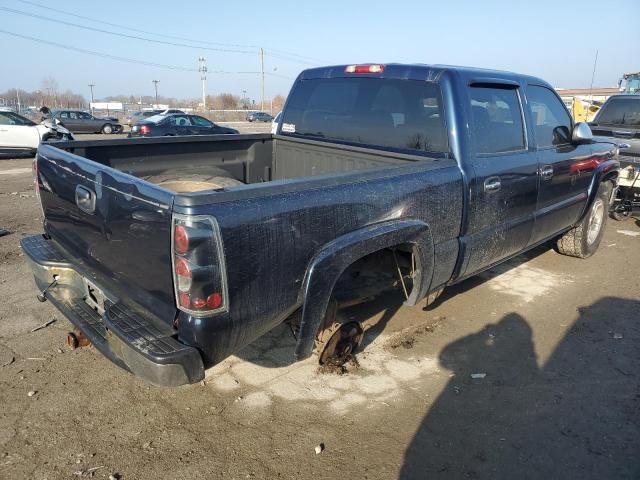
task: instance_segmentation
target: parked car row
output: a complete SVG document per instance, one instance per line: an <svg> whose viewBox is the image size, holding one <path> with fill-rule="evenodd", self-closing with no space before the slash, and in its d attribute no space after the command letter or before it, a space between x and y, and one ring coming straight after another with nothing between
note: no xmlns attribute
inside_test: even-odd
<svg viewBox="0 0 640 480"><path fill-rule="evenodd" d="M54 120L49 120L38 124L18 114L7 110L0 111L0 156L34 155L40 143L45 142L65 140L73 140L73 136L70 131Z"/></svg>
<svg viewBox="0 0 640 480"><path fill-rule="evenodd" d="M203 117L197 115L183 114L158 114L136 122L131 128L130 137L146 137L169 136L196 135L233 134L239 134L238 130L218 125Z"/></svg>
<svg viewBox="0 0 640 480"><path fill-rule="evenodd" d="M271 122L274 118L273 116L265 112L251 112L246 116L246 120L250 122Z"/></svg>
<svg viewBox="0 0 640 480"><path fill-rule="evenodd" d="M74 133L97 133L110 134L121 133L123 128L118 119L111 116L103 117L95 116L90 113L80 110L54 110L45 118L50 118L59 121L65 128Z"/></svg>
<svg viewBox="0 0 640 480"><path fill-rule="evenodd" d="M181 110L177 109L167 109L165 110L155 109L153 110L139 111L131 114L126 117L126 121L127 125L131 127L137 122L145 119L155 115L180 114L184 114L185 112Z"/></svg>

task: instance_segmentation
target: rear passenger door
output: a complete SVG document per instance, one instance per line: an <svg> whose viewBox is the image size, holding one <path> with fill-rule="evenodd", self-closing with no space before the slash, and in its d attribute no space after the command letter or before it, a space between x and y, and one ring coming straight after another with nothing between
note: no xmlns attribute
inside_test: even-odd
<svg viewBox="0 0 640 480"><path fill-rule="evenodd" d="M572 120L564 105L555 92L546 86L529 84L527 88L527 112L530 117L530 122L539 165L539 187L534 230L530 243L534 244L551 237L575 223L583 208L587 198L589 185L597 163L591 158L592 146L587 144L575 145L571 143Z"/></svg>
<svg viewBox="0 0 640 480"><path fill-rule="evenodd" d="M469 86L471 119L470 123L471 143L475 150L472 154L472 166L475 174L470 184L470 193L467 234L465 239L467 246L465 276L472 274L519 252L528 245L533 228L537 194L537 158L534 150L529 147L522 106L523 96L518 86L510 84L479 83Z"/></svg>
<svg viewBox="0 0 640 480"><path fill-rule="evenodd" d="M176 135L193 135L191 127L192 127L191 122L188 115L172 115L171 117L173 126L174 125Z"/></svg>

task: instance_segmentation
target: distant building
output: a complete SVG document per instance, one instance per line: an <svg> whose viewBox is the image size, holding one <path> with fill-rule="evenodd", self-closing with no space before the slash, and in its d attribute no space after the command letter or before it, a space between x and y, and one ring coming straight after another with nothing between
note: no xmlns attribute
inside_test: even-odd
<svg viewBox="0 0 640 480"><path fill-rule="evenodd" d="M572 101L573 98L577 98L584 101L590 102L592 101L602 103L607 100L610 96L615 95L620 93L620 89L617 87L607 87L603 88L578 88L572 89L556 88L556 91L566 104L568 99Z"/></svg>

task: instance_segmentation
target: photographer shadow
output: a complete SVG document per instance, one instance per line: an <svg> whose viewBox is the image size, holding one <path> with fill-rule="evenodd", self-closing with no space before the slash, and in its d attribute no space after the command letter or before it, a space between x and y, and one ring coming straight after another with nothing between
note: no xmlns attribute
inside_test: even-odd
<svg viewBox="0 0 640 480"><path fill-rule="evenodd" d="M604 298L580 312L580 316L543 366L539 367L530 326L521 315L512 313L478 332L455 341L443 349L439 357L442 366L452 371L453 376L423 420L406 452L400 479L460 478L581 478L640 478L640 390L637 373L640 369L640 302L621 298Z"/></svg>

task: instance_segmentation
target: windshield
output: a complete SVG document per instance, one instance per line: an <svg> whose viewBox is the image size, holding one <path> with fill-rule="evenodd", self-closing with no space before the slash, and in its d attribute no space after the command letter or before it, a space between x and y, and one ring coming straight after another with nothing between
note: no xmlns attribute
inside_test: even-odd
<svg viewBox="0 0 640 480"><path fill-rule="evenodd" d="M619 97L610 99L608 103L603 107L597 119L597 123L602 124L629 125L636 126L640 125L640 98L631 98Z"/></svg>
<svg viewBox="0 0 640 480"><path fill-rule="evenodd" d="M33 126L36 124L30 120L15 113L11 112L0 112L0 124L3 125Z"/></svg>
<svg viewBox="0 0 640 480"><path fill-rule="evenodd" d="M439 86L433 83L409 80L361 78L304 79L295 86L283 115L281 134L320 139L324 139L358 145L376 146L394 150L414 152L448 152L448 145Z"/></svg>

